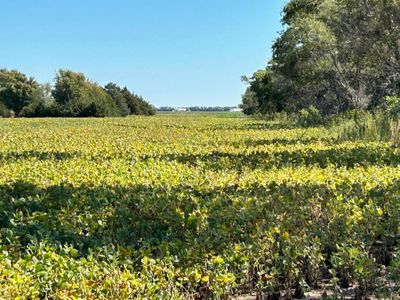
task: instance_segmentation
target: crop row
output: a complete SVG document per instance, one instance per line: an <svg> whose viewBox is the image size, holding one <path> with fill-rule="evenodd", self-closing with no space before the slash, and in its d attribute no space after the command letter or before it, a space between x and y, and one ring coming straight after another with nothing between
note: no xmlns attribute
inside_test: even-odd
<svg viewBox="0 0 400 300"><path fill-rule="evenodd" d="M18 296L25 298L93 299L160 298L221 298L255 291L273 298L283 294L300 296L327 281L337 290L354 285L360 293L381 288L380 279L392 283L394 293L398 289L400 258L397 251L400 229L400 153L385 143L335 143L334 134L322 129L303 130L254 120L195 116L170 118L166 115L149 119L143 118L92 120L4 120L0 124L0 287L6 299Z"/></svg>

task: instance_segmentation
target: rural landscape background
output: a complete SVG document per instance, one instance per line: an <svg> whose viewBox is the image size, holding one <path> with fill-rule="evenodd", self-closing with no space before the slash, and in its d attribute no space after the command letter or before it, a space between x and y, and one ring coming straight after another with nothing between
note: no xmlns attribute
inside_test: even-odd
<svg viewBox="0 0 400 300"><path fill-rule="evenodd" d="M81 40L79 44L93 51L94 58L105 49L123 55L126 48L139 50L138 40L149 47L149 57L143 53L139 58L173 79L167 84L144 74L143 85L151 88L150 98L129 80L138 71L118 65L119 76L113 79L90 67L70 44L71 55L90 75L61 64L53 74L45 75L34 62L18 64L14 59L5 62L0 75L0 299L389 299L399 299L400 290L400 0L294 0L266 5L263 1L235 4L225 1L199 4L176 1L168 5L152 0L152 5L137 2L116 5L115 11L144 12L160 16L159 23L144 18L124 19L114 28L105 16L121 20L120 16L110 16L103 0L94 9L86 3L73 13L75 17L93 9L90 19L101 27L129 31L142 38L119 47L112 36L109 48L102 44L104 36L91 36L92 47ZM198 66L183 74L172 68L168 74L159 60L152 60L153 50L172 50L156 39L147 39L136 31L144 24L149 35L157 32L175 37L179 49L180 34L193 51L186 62ZM239 57L263 39L265 33L271 44L261 63L246 75L246 67L233 84L229 79L238 70L227 60L225 69L210 73L206 66L216 64L216 57ZM226 51L203 57L199 41L212 43L207 38L224 37ZM5 4L5 24L13 24L13 14L20 14L12 4ZM66 22L62 36L85 31ZM187 52L166 53L164 58L179 61ZM235 92L239 84L244 88L236 101L230 91L220 98L231 86ZM250 36L254 44L234 43L241 35ZM268 19L268 27L247 31L264 19ZM104 61L104 65L115 75L116 64ZM48 24L33 14L34 26ZM47 14L60 7L47 3ZM187 21L187 29L175 17L180 15ZM5 35L18 32L17 27L8 27ZM197 39L184 39L189 33L198 33ZM55 28L61 28L64 21L62 13ZM207 88L208 77L219 80ZM0 53L11 57L6 45ZM184 104L176 95L189 97ZM28 12L35 12L35 8L26 3ZM33 70L38 79L22 70ZM36 43L26 44L34 53ZM81 28L92 29L85 20ZM248 65L255 63L255 57L247 59ZM56 42L57 36L42 40ZM208 92L210 99L198 100ZM62 57L49 50L48 56ZM99 75L99 81L91 79L94 73ZM126 66L139 59L133 56ZM65 12L77 3L63 7ZM200 15L207 19L198 23ZM164 14L168 7L172 15Z"/></svg>

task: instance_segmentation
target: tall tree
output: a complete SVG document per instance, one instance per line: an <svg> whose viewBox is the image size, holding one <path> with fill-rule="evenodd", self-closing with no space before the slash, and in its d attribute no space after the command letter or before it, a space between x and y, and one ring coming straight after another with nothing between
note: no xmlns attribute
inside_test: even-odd
<svg viewBox="0 0 400 300"><path fill-rule="evenodd" d="M98 85L86 79L86 78L82 73L78 73L67 70L60 70L56 76L55 85L52 94L56 102L58 111L61 115L81 117L92 116L100 117L109 116L118 116L120 113L113 99Z"/></svg>
<svg viewBox="0 0 400 300"><path fill-rule="evenodd" d="M0 69L0 102L8 109L14 111L16 115L19 115L24 106L28 105L33 102L37 100L40 95L39 90L40 86L32 77L28 77L24 74L20 72L13 70L10 71L5 69Z"/></svg>
<svg viewBox="0 0 400 300"><path fill-rule="evenodd" d="M114 83L108 83L104 88L108 95L112 98L119 109L122 116L127 116L131 114L131 111L124 96L122 92L122 89Z"/></svg>
<svg viewBox="0 0 400 300"><path fill-rule="evenodd" d="M284 8L283 17L284 30L273 46L273 56L267 67L267 72L271 88L265 89L264 96L258 95L259 107L272 112L276 107L269 107L271 91L279 91L279 95L284 97L285 111L298 110L313 104L325 113L341 112L350 108L361 109L372 108L381 102L385 96L400 94L400 0L290 0ZM259 80L250 80L250 89L255 90L259 84Z"/></svg>
<svg viewBox="0 0 400 300"><path fill-rule="evenodd" d="M141 97L132 92L126 87L122 88L113 83L110 83L105 86L105 90L113 99L116 104L119 108L123 115L127 115L131 114L136 115L155 115L155 108L146 101Z"/></svg>

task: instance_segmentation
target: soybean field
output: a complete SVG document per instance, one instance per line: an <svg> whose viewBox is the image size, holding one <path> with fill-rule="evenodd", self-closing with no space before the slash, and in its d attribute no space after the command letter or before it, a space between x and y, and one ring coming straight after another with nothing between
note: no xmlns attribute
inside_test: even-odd
<svg viewBox="0 0 400 300"><path fill-rule="evenodd" d="M150 117L141 117L90 119L67 118L53 119L0 119L0 299L219 299L259 297L264 299L323 297L333 299L347 293L353 297L367 294L382 298L399 296L400 284L400 150L384 142L338 141L334 131L321 127L304 129L277 122L259 120L232 114L161 114Z"/></svg>

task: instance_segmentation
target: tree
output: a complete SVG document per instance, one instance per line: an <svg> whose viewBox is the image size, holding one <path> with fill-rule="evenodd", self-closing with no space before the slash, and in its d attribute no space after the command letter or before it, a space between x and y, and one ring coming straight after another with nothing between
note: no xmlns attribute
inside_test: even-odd
<svg viewBox="0 0 400 300"><path fill-rule="evenodd" d="M110 83L105 86L105 90L112 98L121 111L122 115L127 115L131 114L136 115L155 115L155 108L146 101L141 97L132 92L126 87L122 88L113 83Z"/></svg>
<svg viewBox="0 0 400 300"><path fill-rule="evenodd" d="M67 70L61 70L56 74L55 85L52 94L56 101L55 110L56 115L64 116L85 117L92 116L96 117L115 116L121 115L116 104L111 97L106 91L96 84L86 79L86 78L82 73L78 73Z"/></svg>
<svg viewBox="0 0 400 300"><path fill-rule="evenodd" d="M33 95L33 99L28 105L24 106L19 115L23 117L47 117L49 114L49 108L54 104L54 99L51 94L51 88L50 84L39 84L38 88L35 91Z"/></svg>
<svg viewBox="0 0 400 300"><path fill-rule="evenodd" d="M49 84L40 84L31 77L14 70L10 71L4 69L0 69L0 117L10 117L14 116L25 117L103 117L126 116L131 114L154 115L156 109L141 97L129 91L126 87L122 89L115 84L111 83L102 88L98 84L87 79L84 74L67 70L59 70L56 75L53 90Z"/></svg>
<svg viewBox="0 0 400 300"><path fill-rule="evenodd" d="M379 102L387 95L392 93L391 89L399 84L399 70L400 62L399 58L400 16L400 2L396 0L383 1L379 0L349 0L343 1L335 0L324 0L316 14L311 15L299 22L304 41L313 51L313 57L317 57L325 62L332 74L331 89L335 91L336 95L349 101L349 107L360 109L367 109L375 102Z"/></svg>
<svg viewBox="0 0 400 300"><path fill-rule="evenodd" d="M131 111L132 114L137 115L154 115L155 113L155 108L152 106L140 96L139 96L134 93L130 91L129 91L127 87L122 88L122 94L123 94L128 106Z"/></svg>
<svg viewBox="0 0 400 300"><path fill-rule="evenodd" d="M104 88L108 95L112 98L119 109L121 115L123 116L127 116L131 114L131 111L123 94L121 88L114 83L108 83Z"/></svg>
<svg viewBox="0 0 400 300"><path fill-rule="evenodd" d="M55 85L52 94L58 104L63 105L71 104L74 102L81 102L81 100L85 95L85 88L86 80L85 76L81 73L74 72L69 70L59 70L55 78Z"/></svg>
<svg viewBox="0 0 400 300"><path fill-rule="evenodd" d="M253 94L245 93L243 100L249 103L249 94L257 100L260 111L266 113L280 108L270 104L283 103L282 109L288 111L298 111L312 105L325 114L337 113L352 109L364 110L373 108L381 103L385 97L400 94L400 0L291 0L285 6L282 19L284 30L273 45L273 57L269 62L262 80L253 77L249 82Z"/></svg>
<svg viewBox="0 0 400 300"><path fill-rule="evenodd" d="M245 114L253 114L258 112L266 114L284 111L284 110L288 110L287 103L280 86L279 79L269 66L266 70L259 70L255 72L251 78L243 77L241 79L250 85L243 96L243 103L242 107Z"/></svg>
<svg viewBox="0 0 400 300"><path fill-rule="evenodd" d="M9 71L5 69L0 69L0 102L9 110L14 111L16 115L19 115L24 106L28 105L35 101L37 101L40 96L39 90L40 86L32 77L28 77L24 74L15 70Z"/></svg>
<svg viewBox="0 0 400 300"><path fill-rule="evenodd" d="M259 103L257 98L254 92L249 88L247 88L244 95L242 97L242 103L240 106L240 108L242 108L244 114L249 115L253 115L259 112Z"/></svg>

